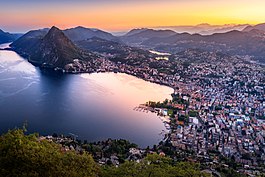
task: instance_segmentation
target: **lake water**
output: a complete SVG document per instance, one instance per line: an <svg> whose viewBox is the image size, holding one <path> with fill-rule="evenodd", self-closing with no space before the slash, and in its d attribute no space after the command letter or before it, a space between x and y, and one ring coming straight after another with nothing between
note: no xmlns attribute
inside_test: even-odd
<svg viewBox="0 0 265 177"><path fill-rule="evenodd" d="M38 132L44 135L55 133L68 135L71 133L78 135L78 138L90 141L96 141L111 138L119 139L121 138L129 140L143 147L157 143L164 137L160 134L165 128L161 121L155 114L135 111L133 109L140 104L150 100L157 101L161 101L169 97L173 91L171 88L151 83L126 74L104 73L69 75L56 75L43 72L29 63L13 51L0 50L0 133L4 133L9 129L22 126L24 122L27 122L29 132Z"/></svg>

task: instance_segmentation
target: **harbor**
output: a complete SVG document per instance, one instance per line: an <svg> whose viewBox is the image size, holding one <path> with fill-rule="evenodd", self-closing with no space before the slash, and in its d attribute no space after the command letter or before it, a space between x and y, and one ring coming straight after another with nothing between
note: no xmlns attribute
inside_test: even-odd
<svg viewBox="0 0 265 177"><path fill-rule="evenodd" d="M155 108L149 107L143 104L140 104L140 105L134 108L133 110L136 111L148 113L150 112L152 113L156 113L158 117L164 124L164 125L167 130L170 130L170 117L166 114L168 113L164 111L167 109L159 108Z"/></svg>

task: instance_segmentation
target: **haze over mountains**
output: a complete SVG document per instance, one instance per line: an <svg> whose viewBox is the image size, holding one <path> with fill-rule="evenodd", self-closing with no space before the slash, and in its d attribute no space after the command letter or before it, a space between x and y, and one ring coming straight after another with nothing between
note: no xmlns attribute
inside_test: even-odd
<svg viewBox="0 0 265 177"><path fill-rule="evenodd" d="M259 30L264 31L265 31L265 23L261 23L263 24L253 25L255 26L250 26L250 25L243 29L243 31Z"/></svg>
<svg viewBox="0 0 265 177"><path fill-rule="evenodd" d="M155 50L162 52L167 52L173 55L188 49L197 49L210 52L219 52L231 55L251 56L255 59L265 63L265 24L261 24L253 26L245 25L236 26L242 28L242 31L235 30L223 33L217 33L209 35L182 33L178 33L172 30L157 30L144 28L140 29L133 29L126 34L119 37L115 36L110 33L97 29L81 27L71 28L72 29L61 30L55 27L30 31L16 40L18 36L0 31L0 35L3 34L0 41L1 43L14 41L11 46L13 50L26 57L34 64L54 68L63 68L70 63L77 59L81 61L88 61L99 56L116 62L118 61L146 59L155 56L148 51ZM209 26L207 23L199 26L201 29L205 26ZM228 26L227 28L234 28L235 26Z"/></svg>
<svg viewBox="0 0 265 177"><path fill-rule="evenodd" d="M223 33L228 32L234 30L238 30L240 31L250 25L246 24L234 24L216 25L211 25L207 23L204 23L193 26L163 26L155 28L156 29L169 29L179 33L183 33L185 32L193 34L197 33L203 35L210 35L216 33Z"/></svg>

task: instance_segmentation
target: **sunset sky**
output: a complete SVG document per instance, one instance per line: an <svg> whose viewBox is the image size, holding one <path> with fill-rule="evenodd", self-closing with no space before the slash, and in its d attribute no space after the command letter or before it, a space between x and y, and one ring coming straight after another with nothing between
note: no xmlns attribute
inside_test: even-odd
<svg viewBox="0 0 265 177"><path fill-rule="evenodd" d="M176 0L8 0L0 3L0 29L12 32L24 32L33 29L48 27L55 25L61 28L67 28L77 26L82 26L100 28L109 31L123 31L131 28L144 27L166 26L183 25L194 25L202 23L219 24L246 24L244 23L255 24L265 22L265 0Z"/></svg>

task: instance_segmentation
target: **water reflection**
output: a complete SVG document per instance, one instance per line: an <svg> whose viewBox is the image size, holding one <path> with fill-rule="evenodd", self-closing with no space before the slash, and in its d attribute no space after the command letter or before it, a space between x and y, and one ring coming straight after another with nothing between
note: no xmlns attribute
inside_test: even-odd
<svg viewBox="0 0 265 177"><path fill-rule="evenodd" d="M133 111L134 107L148 100L160 101L170 96L173 89L144 81L135 77L124 74L105 73L72 75L60 75L38 69L33 66L14 52L10 51L0 51L0 110L1 114L0 123L0 127L1 133L6 131L27 121L29 125L29 132L39 132L43 134L61 133L65 134L72 133L77 134L79 138L94 141L110 138L123 138L144 146L155 144L162 138L159 133L165 129L162 122L153 114Z"/></svg>

